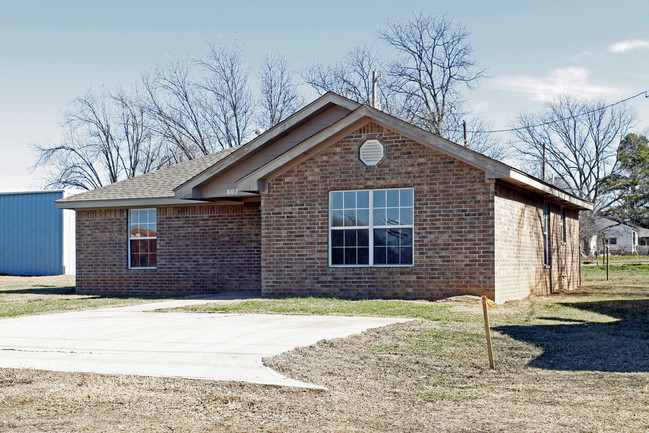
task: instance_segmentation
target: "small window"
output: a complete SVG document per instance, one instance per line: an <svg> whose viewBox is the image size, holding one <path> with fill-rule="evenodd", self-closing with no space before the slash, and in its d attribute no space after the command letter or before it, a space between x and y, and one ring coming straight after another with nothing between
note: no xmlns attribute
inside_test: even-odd
<svg viewBox="0 0 649 433"><path fill-rule="evenodd" d="M612 237L608 238L608 244L611 245L617 245L617 237Z"/></svg>
<svg viewBox="0 0 649 433"><path fill-rule="evenodd" d="M129 268L155 268L157 265L157 222L156 209L138 209L129 211Z"/></svg>
<svg viewBox="0 0 649 433"><path fill-rule="evenodd" d="M413 216L414 204L413 189L399 189L347 191L330 192L330 266L413 266L413 233L414 225Z"/></svg>

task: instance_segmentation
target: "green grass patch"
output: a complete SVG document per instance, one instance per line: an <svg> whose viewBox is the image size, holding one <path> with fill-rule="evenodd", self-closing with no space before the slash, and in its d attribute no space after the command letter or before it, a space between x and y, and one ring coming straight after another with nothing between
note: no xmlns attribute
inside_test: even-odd
<svg viewBox="0 0 649 433"><path fill-rule="evenodd" d="M630 294L634 293L642 295L649 289L649 264L639 263L631 263L615 264L611 263L609 267L609 278L607 281L607 269L605 265L596 266L592 265L582 267L582 274L583 278L582 283L582 288L614 288L619 292Z"/></svg>

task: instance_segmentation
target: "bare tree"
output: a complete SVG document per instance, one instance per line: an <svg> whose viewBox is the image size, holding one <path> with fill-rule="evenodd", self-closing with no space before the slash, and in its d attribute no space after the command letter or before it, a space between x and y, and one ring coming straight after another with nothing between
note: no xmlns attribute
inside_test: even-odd
<svg viewBox="0 0 649 433"><path fill-rule="evenodd" d="M207 94L202 107L205 122L211 127L217 143L223 149L243 144L250 136L251 121L254 113L251 93L248 86L248 72L243 65L241 49L235 44L211 44L207 59L198 62L208 74L202 81L200 86Z"/></svg>
<svg viewBox="0 0 649 433"><path fill-rule="evenodd" d="M65 136L59 144L50 147L37 145L34 146L38 156L35 166L45 166L49 169L47 186L84 189L93 189L154 170L166 164L166 160L161 159L159 144L152 141L152 134L147 124L143 103L138 99L136 93L130 94L124 89L114 95L106 93L96 94L90 91L74 100L70 109L65 115L64 128Z"/></svg>
<svg viewBox="0 0 649 433"><path fill-rule="evenodd" d="M587 256L591 254L591 241L601 235L597 222L597 214L593 211L581 211L579 214L579 225L580 247L582 256Z"/></svg>
<svg viewBox="0 0 649 433"><path fill-rule="evenodd" d="M111 183L118 182L120 175L120 150L113 134L113 124L109 107L105 95L98 98L89 90L84 96L76 98L73 102L72 107L65 115L64 127L67 135L60 144L51 147L35 146L39 156L35 166L43 166L48 164L51 168L48 177L48 186L69 187L84 189L92 189Z"/></svg>
<svg viewBox="0 0 649 433"><path fill-rule="evenodd" d="M156 132L171 148L170 156L177 162L208 154L217 150L212 135L213 128L209 125L209 120L204 112L205 96L190 77L191 68L189 60L171 62L164 68L158 68L152 78L144 76L142 81L148 96L148 110L155 122L154 127Z"/></svg>
<svg viewBox="0 0 649 433"><path fill-rule="evenodd" d="M498 135L492 132L493 126L483 118L478 116L465 116L463 120L455 116L455 113L450 113L447 117L448 123L454 126L447 129L447 139L459 144L464 144L464 132L461 124L466 121L466 128L467 132L466 139L466 146L470 149L494 159L501 161L508 159L512 153L510 144L499 139Z"/></svg>
<svg viewBox="0 0 649 433"><path fill-rule="evenodd" d="M116 114L114 121L121 130L120 139L120 163L123 168L125 176L129 178L158 169L170 163L170 159L161 138L152 129L153 121L149 118L146 104L136 88L129 91L122 88L110 97L115 106Z"/></svg>
<svg viewBox="0 0 649 433"><path fill-rule="evenodd" d="M49 147L36 144L32 145L39 156L33 167L46 167L47 171L45 177L47 182L46 187L83 189L87 190L101 187L106 182L100 161L96 160L97 152L92 145L84 144L74 129L65 126L65 135L60 144Z"/></svg>
<svg viewBox="0 0 649 433"><path fill-rule="evenodd" d="M469 34L464 25L456 23L448 16L434 17L419 13L409 20L389 22L386 28L379 32L379 37L396 50L400 57L389 66L389 74L395 81L395 91L401 98L401 117L408 121L443 137L449 137L449 127L448 122L450 115L461 118L463 101L461 91L474 85L484 76L484 71L477 68L469 38Z"/></svg>
<svg viewBox="0 0 649 433"><path fill-rule="evenodd" d="M598 201L601 187L601 179L608 175L614 166L617 145L635 119L635 113L623 105L609 106L603 101L589 101L568 95L564 95L546 105L545 112L530 115L520 114L515 125L517 129L515 133L517 140L514 145L518 153L530 164L541 165L544 152L547 166L547 172L558 178L558 182L571 192L581 198L593 201L598 209L600 205Z"/></svg>
<svg viewBox="0 0 649 433"><path fill-rule="evenodd" d="M393 86L387 73L384 69L376 51L368 47L357 47L348 53L342 60L331 65L324 65L320 63L315 63L304 71L302 75L303 80L321 95L330 91L341 95L357 102L368 105L372 105L373 79L373 72L377 71L380 75L381 84L378 88L378 93L377 97L383 111L391 112L393 108L392 93Z"/></svg>
<svg viewBox="0 0 649 433"><path fill-rule="evenodd" d="M264 129L268 129L274 126L297 111L303 103L303 99L299 94L291 72L288 67L287 61L284 56L268 52L264 59L261 72L259 76L260 82L261 103L260 108L261 112L258 115L258 120Z"/></svg>

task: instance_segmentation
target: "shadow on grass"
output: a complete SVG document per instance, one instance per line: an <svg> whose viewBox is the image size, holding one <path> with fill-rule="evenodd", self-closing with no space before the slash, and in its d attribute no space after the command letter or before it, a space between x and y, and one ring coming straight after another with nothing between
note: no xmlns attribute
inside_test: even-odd
<svg viewBox="0 0 649 433"><path fill-rule="evenodd" d="M64 296L77 295L76 290L74 286L30 286L32 287L21 289L0 290L0 294L37 295L55 295ZM143 296L113 295L115 296L97 295L79 295L86 299L106 299L110 298L119 299L137 299L152 300L177 299L171 296L157 295Z"/></svg>
<svg viewBox="0 0 649 433"><path fill-rule="evenodd" d="M609 316L618 320L609 323L589 322L571 318L551 317L540 317L541 320L555 321L564 323L523 326L500 326L493 329L518 340L533 344L543 349L543 354L528 364L538 368L556 370L622 372L649 372L649 299L638 299L569 303L558 304Z"/></svg>
<svg viewBox="0 0 649 433"><path fill-rule="evenodd" d="M75 295L75 286L67 286L63 287L59 286L30 286L29 288L21 289L1 290L0 293L11 294L26 294L49 295Z"/></svg>

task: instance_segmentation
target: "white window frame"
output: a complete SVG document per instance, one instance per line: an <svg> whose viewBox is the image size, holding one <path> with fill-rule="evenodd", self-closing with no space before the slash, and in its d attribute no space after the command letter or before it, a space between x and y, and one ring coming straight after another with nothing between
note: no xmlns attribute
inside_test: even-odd
<svg viewBox="0 0 649 433"><path fill-rule="evenodd" d="M386 267L399 267L401 268L414 267L415 261L415 226L414 221L415 199L414 188L379 188L375 189L339 190L329 192L328 197L328 265L332 268L351 268ZM391 190L408 190L412 191L413 203L412 207L413 213L412 225L374 225L374 191L389 191ZM374 229L412 229L412 263L408 264L374 264ZM368 229L369 245L369 264L332 264L332 230L344 230L346 229L361 230ZM334 193L354 192L363 192L367 190L369 197L369 225L363 226L333 227L333 200L332 198Z"/></svg>
<svg viewBox="0 0 649 433"><path fill-rule="evenodd" d="M156 234L157 232L157 208L145 208L143 209L128 209L128 222L127 226L128 234L128 269L140 270L147 269L157 269L157 266L141 267L133 267L131 264L132 260L131 253L131 240L156 240L156 265L157 263L157 235L154 237L132 237L131 234L132 212L135 211L148 211L152 210L155 211L156 221Z"/></svg>

